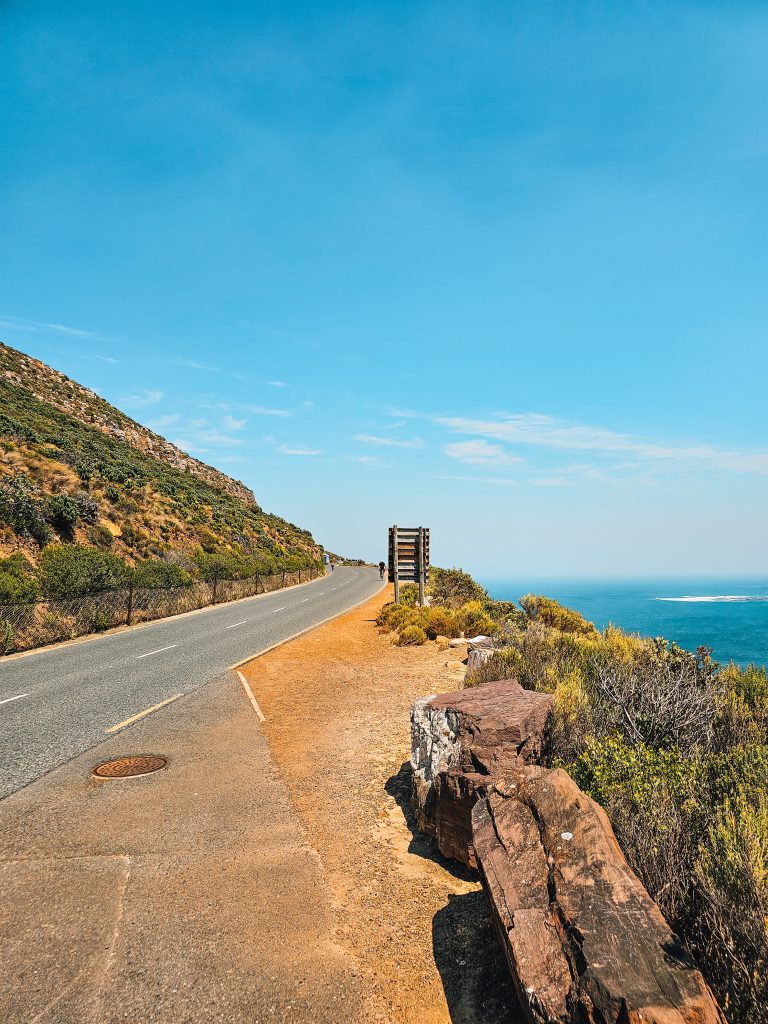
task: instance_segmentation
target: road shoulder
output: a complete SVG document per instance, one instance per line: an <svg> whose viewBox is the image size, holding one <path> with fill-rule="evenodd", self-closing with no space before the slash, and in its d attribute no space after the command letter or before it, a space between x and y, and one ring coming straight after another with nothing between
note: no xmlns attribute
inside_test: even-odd
<svg viewBox="0 0 768 1024"><path fill-rule="evenodd" d="M45 776L0 803L0 875L4 897L0 907L0 927L10 951L0 982L0 1018L7 1024L68 1024L136 1022L186 1022L337 1021L360 1019L365 994L352 957L335 939L336 920L323 869L292 809L251 706L233 674L208 685ZM160 753L169 759L168 769L143 779L98 782L90 774L94 762L127 753Z"/></svg>
<svg viewBox="0 0 768 1024"><path fill-rule="evenodd" d="M389 588L361 606L289 644L240 666L265 717L264 729L273 756L310 843L318 853L333 894L341 944L358 960L369 998L368 1020L383 1009L388 1024L497 1024L519 1020L515 999L477 875L443 859L430 840L415 832L409 808L410 703L417 697L458 687L465 671L454 650L441 650L435 643L422 648L397 648L376 630L375 615L389 597Z"/></svg>

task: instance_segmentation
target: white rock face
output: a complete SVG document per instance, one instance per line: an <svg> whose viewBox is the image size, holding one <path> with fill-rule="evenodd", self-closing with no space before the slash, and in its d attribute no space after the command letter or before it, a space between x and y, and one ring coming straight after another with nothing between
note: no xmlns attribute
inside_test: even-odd
<svg viewBox="0 0 768 1024"><path fill-rule="evenodd" d="M460 761L460 745L458 741L459 722L457 713L450 709L435 709L429 706L429 702L434 699L434 694L414 701L411 710L411 763L415 777L430 785L437 773L458 765Z"/></svg>

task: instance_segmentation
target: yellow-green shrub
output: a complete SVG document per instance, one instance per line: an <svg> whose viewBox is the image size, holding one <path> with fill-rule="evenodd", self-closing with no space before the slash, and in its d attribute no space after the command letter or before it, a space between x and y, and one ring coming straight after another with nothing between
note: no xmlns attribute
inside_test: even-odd
<svg viewBox="0 0 768 1024"><path fill-rule="evenodd" d="M427 640L427 635L424 629L417 625L414 624L406 626L398 632L397 646L411 646L424 644Z"/></svg>
<svg viewBox="0 0 768 1024"><path fill-rule="evenodd" d="M453 638L460 635L461 627L457 614L449 609L441 606L427 609L426 624L426 633L430 639L434 639L438 636Z"/></svg>
<svg viewBox="0 0 768 1024"><path fill-rule="evenodd" d="M488 614L482 602L478 601L470 601L461 606L458 610L457 614L460 627L466 636L491 635L498 631L498 625Z"/></svg>

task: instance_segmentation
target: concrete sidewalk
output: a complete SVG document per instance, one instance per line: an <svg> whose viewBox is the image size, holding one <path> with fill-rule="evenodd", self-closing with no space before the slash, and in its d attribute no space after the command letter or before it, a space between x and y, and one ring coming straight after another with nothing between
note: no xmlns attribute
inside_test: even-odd
<svg viewBox="0 0 768 1024"><path fill-rule="evenodd" d="M335 942L333 906L318 856L307 844L276 771L256 715L237 678L232 673L179 700L2 801L0 811L0 921L5 963L0 979L0 1019L6 1024L171 1024L291 1022L349 1022L365 1019L365 994L353 959ZM168 757L170 766L158 774L133 780L99 781L90 776L94 764L114 756L152 752Z"/></svg>

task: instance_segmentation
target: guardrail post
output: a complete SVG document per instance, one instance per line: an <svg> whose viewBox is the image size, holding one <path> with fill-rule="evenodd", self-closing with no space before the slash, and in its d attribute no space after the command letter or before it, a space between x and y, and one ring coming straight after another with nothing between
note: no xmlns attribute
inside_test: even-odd
<svg viewBox="0 0 768 1024"><path fill-rule="evenodd" d="M301 583L301 568L299 568L298 571L298 582Z"/></svg>
<svg viewBox="0 0 768 1024"><path fill-rule="evenodd" d="M286 584L286 573L284 569L282 572L282 587L285 588Z"/></svg>
<svg viewBox="0 0 768 1024"><path fill-rule="evenodd" d="M130 626L132 622L133 600L133 580L131 579L128 585L128 593L127 610L126 625Z"/></svg>
<svg viewBox="0 0 768 1024"><path fill-rule="evenodd" d="M259 575L257 572L255 575L255 590L257 596L259 592Z"/></svg>
<svg viewBox="0 0 768 1024"><path fill-rule="evenodd" d="M212 599L211 603L215 604L217 599L218 577L218 573L214 573L212 584Z"/></svg>

